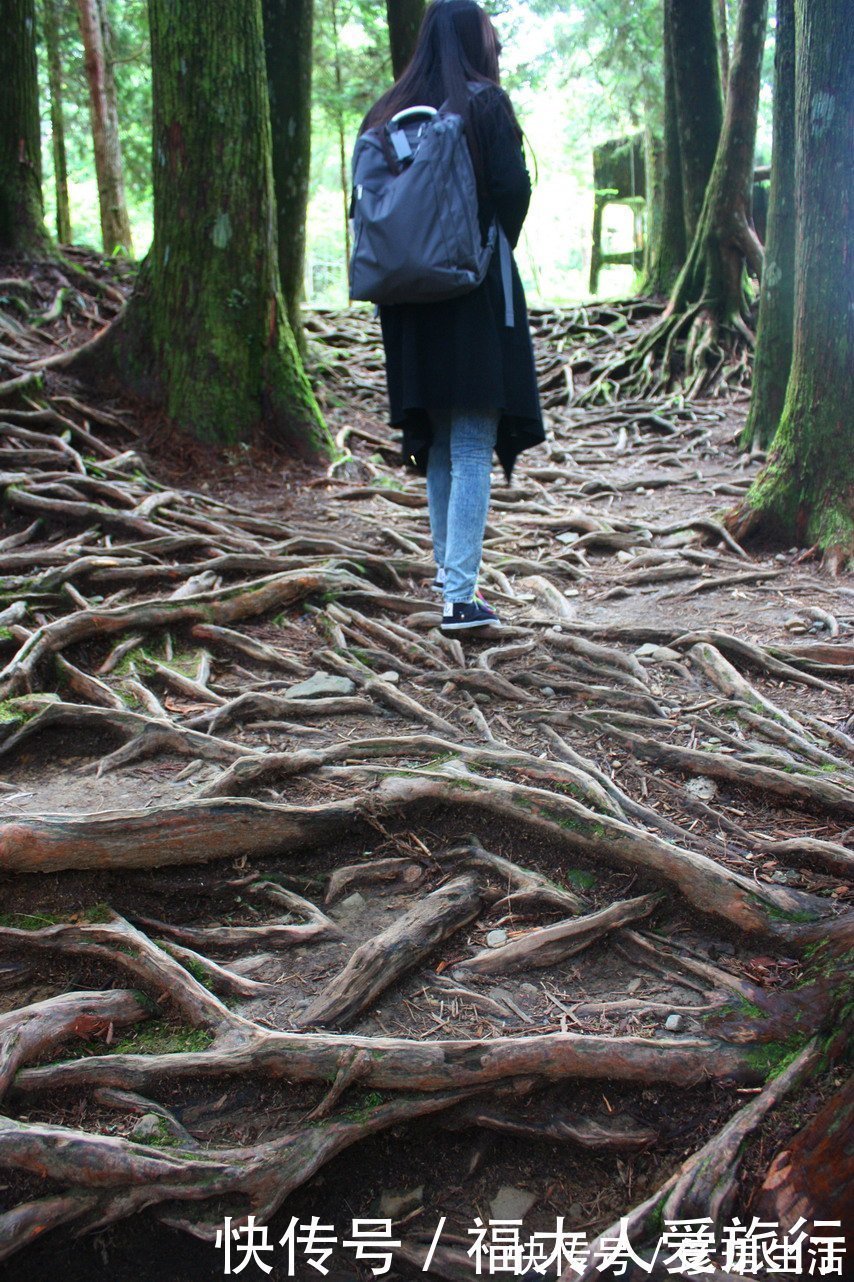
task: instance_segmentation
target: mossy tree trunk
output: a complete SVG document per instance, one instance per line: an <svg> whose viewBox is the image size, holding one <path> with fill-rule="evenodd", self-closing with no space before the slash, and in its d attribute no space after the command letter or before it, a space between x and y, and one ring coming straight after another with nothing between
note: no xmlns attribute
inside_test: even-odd
<svg viewBox="0 0 854 1282"><path fill-rule="evenodd" d="M309 188L311 145L311 100L314 0L263 0L264 34L272 136L272 159L277 215L278 260L283 295L290 325L300 351L304 352L304 336L301 313L304 285L306 222Z"/></svg>
<svg viewBox="0 0 854 1282"><path fill-rule="evenodd" d="M54 169L56 209L56 232L58 241L62 244L70 244L72 237L67 175L62 79L62 63L59 30L59 10L57 0L44 0L43 11L45 40L48 60L53 165Z"/></svg>
<svg viewBox="0 0 854 1282"><path fill-rule="evenodd" d="M665 15L672 61L678 126L686 245L690 245L698 224L708 183L712 172L722 126L723 102L714 5L716 0L666 0Z"/></svg>
<svg viewBox="0 0 854 1282"><path fill-rule="evenodd" d="M794 0L777 0L776 17L773 146L767 239L761 293L750 412L742 439L743 448L766 448L772 441L783 411L792 357L795 280L795 29Z"/></svg>
<svg viewBox="0 0 854 1282"><path fill-rule="evenodd" d="M646 148L649 159L647 166L648 204L651 209L648 230L647 266L640 293L669 294L685 261L686 249L681 160L671 33L669 17L670 6L664 6L663 42L664 120L662 141L654 140Z"/></svg>
<svg viewBox="0 0 854 1282"><path fill-rule="evenodd" d="M35 0L3 0L3 29L0 41L0 248L23 253L42 253L48 248L48 236L44 225L41 183L41 165L35 25Z"/></svg>
<svg viewBox="0 0 854 1282"><path fill-rule="evenodd" d="M675 286L668 308L670 315L694 317L685 355L687 371L703 378L709 365L723 360L718 340L722 325L736 330L752 345L754 338L748 327L749 303L746 291L745 263L755 276L761 275L763 252L752 225L752 194L755 142L762 58L767 20L768 0L742 0L733 51L724 124L699 223L684 268Z"/></svg>
<svg viewBox="0 0 854 1282"><path fill-rule="evenodd" d="M719 60L722 88L725 97L728 87L730 64L730 53L729 46L727 0L717 0L716 19L716 24L719 52Z"/></svg>
<svg viewBox="0 0 854 1282"><path fill-rule="evenodd" d="M169 418L204 439L225 444L248 440L258 428L305 456L328 452L331 444L303 368L288 320L279 279L268 94L264 52L261 0L225 0L201 8L191 0L152 0L149 6L153 72L154 240L125 313L112 330L105 346L127 384L164 406Z"/></svg>
<svg viewBox="0 0 854 1282"><path fill-rule="evenodd" d="M103 247L106 254L118 251L133 255L132 237L125 197L122 155L119 133L117 103L111 52L111 36L104 0L78 0L78 13L85 54L86 75L89 87L90 114L97 181Z"/></svg>
<svg viewBox="0 0 854 1282"><path fill-rule="evenodd" d="M390 45L394 78L398 79L412 57L425 10L425 0L386 0L386 6Z"/></svg>
<svg viewBox="0 0 854 1282"><path fill-rule="evenodd" d="M729 515L729 527L742 537L755 530L782 541L820 548L830 569L839 570L854 558L854 422L850 406L850 374L854 352L854 280L850 258L854 234L854 203L844 195L850 184L851 139L854 134L854 23L838 0L795 0L796 129L794 346L785 405L768 462L741 506Z"/></svg>

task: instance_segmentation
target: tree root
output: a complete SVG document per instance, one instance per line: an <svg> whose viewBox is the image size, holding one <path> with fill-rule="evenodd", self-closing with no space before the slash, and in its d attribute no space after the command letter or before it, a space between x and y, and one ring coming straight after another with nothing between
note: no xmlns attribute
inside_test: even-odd
<svg viewBox="0 0 854 1282"><path fill-rule="evenodd" d="M661 900L659 895L647 895L630 900L615 903L589 916L556 923L530 932L496 949L489 949L457 964L457 968L482 974L503 973L525 966L543 967L551 965L581 951L610 931L649 914Z"/></svg>
<svg viewBox="0 0 854 1282"><path fill-rule="evenodd" d="M369 773L360 768L334 770L331 777L349 784L371 782L372 788L351 798L311 807L288 806L246 801L203 801L146 812L130 812L74 818L39 818L23 815L0 821L0 854L7 869L24 871L95 867L136 868L209 862L218 858L278 854L311 847L360 823L435 799L447 807L470 806L550 833L560 845L583 851L675 886L700 912L718 916L748 932L793 939L796 934L786 919L822 916L825 904L802 894L754 882L702 856L603 814L598 814L567 796L492 778L435 771L385 772L375 767ZM683 754L719 762L712 754L665 748L655 742L654 752ZM751 777L771 775L789 781L789 775L759 767L744 767ZM652 742L626 735L634 745Z"/></svg>
<svg viewBox="0 0 854 1282"><path fill-rule="evenodd" d="M341 1028L350 1022L403 974L417 965L441 942L476 916L481 907L481 895L475 878L465 876L457 878L429 894L401 916L386 930L368 940L355 951L343 969L300 1017L300 1025L311 1026L334 1024Z"/></svg>

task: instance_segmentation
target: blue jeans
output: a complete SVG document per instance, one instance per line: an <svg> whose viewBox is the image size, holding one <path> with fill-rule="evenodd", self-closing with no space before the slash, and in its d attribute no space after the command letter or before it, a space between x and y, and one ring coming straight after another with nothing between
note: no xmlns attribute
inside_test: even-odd
<svg viewBox="0 0 854 1282"><path fill-rule="evenodd" d="M479 411L454 411L444 414L431 414L433 434L428 456L427 487L430 520L436 565L445 569L444 599L451 602L472 602L476 587L489 502L492 459L499 417L495 410Z"/></svg>

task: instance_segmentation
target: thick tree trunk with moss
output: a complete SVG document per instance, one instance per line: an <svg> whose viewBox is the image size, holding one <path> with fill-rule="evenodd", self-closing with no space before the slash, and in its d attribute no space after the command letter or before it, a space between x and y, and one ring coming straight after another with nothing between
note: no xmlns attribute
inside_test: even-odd
<svg viewBox="0 0 854 1282"><path fill-rule="evenodd" d="M648 188L652 199L647 201L655 213L649 220L647 262L644 280L640 292L652 294L669 294L685 262L686 248L680 145L669 12L669 6L665 6L663 39L664 117L663 139L652 143L647 149L651 162L647 164Z"/></svg>
<svg viewBox="0 0 854 1282"><path fill-rule="evenodd" d="M301 305L303 297L307 210L309 190L311 144L311 97L313 37L313 0L263 0L264 33L272 135L272 161L276 202L279 269L283 295L291 328L301 353L304 349Z"/></svg>
<svg viewBox="0 0 854 1282"><path fill-rule="evenodd" d="M398 79L412 57L425 10L425 0L386 0L387 17L394 78Z"/></svg>
<svg viewBox="0 0 854 1282"><path fill-rule="evenodd" d="M72 237L68 189L63 104L62 75L62 63L59 33L59 13L57 0L44 0L43 9L45 40L47 50L50 97L52 148L55 186L57 239L62 244L70 244Z"/></svg>
<svg viewBox="0 0 854 1282"><path fill-rule="evenodd" d="M766 448L772 441L782 415L792 358L795 275L795 31L794 0L777 0L776 17L773 149L768 223L750 411L742 440L744 448Z"/></svg>
<svg viewBox="0 0 854 1282"><path fill-rule="evenodd" d="M104 0L77 0L81 35L84 44L86 74L89 87L90 114L97 181L103 246L105 253L112 254L118 250L132 255L133 249L130 224L125 199L122 156L118 125L118 115L111 54L111 37Z"/></svg>
<svg viewBox="0 0 854 1282"><path fill-rule="evenodd" d="M850 404L850 373L854 356L854 281L849 260L854 236L854 204L843 196L850 184L851 139L854 134L854 80L850 73L854 52L854 25L838 0L796 0L796 181L795 185L796 255L793 357L784 410L768 463L740 507L730 515L729 525L741 538L754 530L782 541L820 548L830 569L839 570L854 557L854 424Z"/></svg>
<svg viewBox="0 0 854 1282"><path fill-rule="evenodd" d="M210 442L231 443L248 439L259 427L306 457L329 449L329 440L299 356L287 316L279 280L267 81L264 54L261 0L219 0L218 5L199 8L192 0L151 0L150 9L153 81L154 239L128 307L106 341L107 356L116 360L122 378L139 392L162 405L172 420Z"/></svg>
<svg viewBox="0 0 854 1282"><path fill-rule="evenodd" d="M698 224L708 183L712 172L722 126L723 102L714 5L716 0L666 0L665 19L669 33L678 124L686 245L690 245Z"/></svg>
<svg viewBox="0 0 854 1282"><path fill-rule="evenodd" d="M45 251L48 243L43 217L35 25L35 0L4 0L2 38L0 42L0 249L28 253Z"/></svg>
<svg viewBox="0 0 854 1282"><path fill-rule="evenodd" d="M752 190L759 87L769 0L742 0L733 52L724 124L699 223L685 265L671 297L668 312L679 316L695 313L686 353L686 368L699 374L722 357L719 340L722 325L742 334L752 345L753 337L748 328L749 308L745 282L745 263L755 276L761 275L763 252L752 225Z"/></svg>

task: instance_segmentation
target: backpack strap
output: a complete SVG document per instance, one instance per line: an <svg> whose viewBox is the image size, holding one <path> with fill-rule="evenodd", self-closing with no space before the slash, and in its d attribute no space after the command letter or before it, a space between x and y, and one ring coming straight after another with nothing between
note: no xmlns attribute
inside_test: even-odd
<svg viewBox="0 0 854 1282"><path fill-rule="evenodd" d="M512 273L512 253L509 241L499 222L498 227L498 243L500 264L505 310L505 327L513 328L515 324Z"/></svg>

